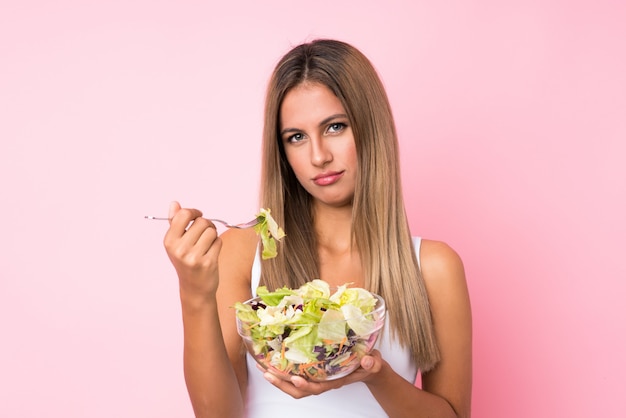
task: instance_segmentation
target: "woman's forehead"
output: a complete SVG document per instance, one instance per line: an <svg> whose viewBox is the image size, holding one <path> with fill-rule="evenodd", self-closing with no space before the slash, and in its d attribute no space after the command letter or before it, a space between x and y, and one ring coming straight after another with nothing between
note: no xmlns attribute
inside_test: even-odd
<svg viewBox="0 0 626 418"><path fill-rule="evenodd" d="M325 119L334 114L346 114L345 110L340 100L327 86L317 83L302 83L288 91L284 98L280 108L279 116L281 127L284 128L284 125L318 122Z"/></svg>

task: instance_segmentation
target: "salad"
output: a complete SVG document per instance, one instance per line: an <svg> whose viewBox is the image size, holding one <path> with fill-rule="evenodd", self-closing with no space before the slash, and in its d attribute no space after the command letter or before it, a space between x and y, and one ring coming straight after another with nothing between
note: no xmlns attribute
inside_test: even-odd
<svg viewBox="0 0 626 418"><path fill-rule="evenodd" d="M260 237L262 242L262 258L267 259L276 257L277 253L277 247L276 240L280 241L285 235L284 231L279 227L277 223L270 214L270 209L264 209L262 208L256 216L259 223L254 226L254 229Z"/></svg>
<svg viewBox="0 0 626 418"><path fill-rule="evenodd" d="M250 352L261 365L288 374L297 375L314 380L325 380L344 376L359 366L361 357L371 350L384 323L385 308L383 299L361 288L350 288L346 285L341 286L332 294L328 283L317 278L294 290L284 287L270 293L264 285L257 289L258 297L244 303L235 303L239 332L244 339Z"/></svg>

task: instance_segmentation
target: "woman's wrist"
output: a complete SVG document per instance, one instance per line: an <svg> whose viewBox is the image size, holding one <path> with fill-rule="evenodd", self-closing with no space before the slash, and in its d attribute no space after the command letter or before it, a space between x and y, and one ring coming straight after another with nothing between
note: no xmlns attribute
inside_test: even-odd
<svg viewBox="0 0 626 418"><path fill-rule="evenodd" d="M202 312L213 309L217 309L217 302L215 294L199 294L196 292L186 291L181 288L180 291L180 295L181 307L183 311L183 314L192 314Z"/></svg>

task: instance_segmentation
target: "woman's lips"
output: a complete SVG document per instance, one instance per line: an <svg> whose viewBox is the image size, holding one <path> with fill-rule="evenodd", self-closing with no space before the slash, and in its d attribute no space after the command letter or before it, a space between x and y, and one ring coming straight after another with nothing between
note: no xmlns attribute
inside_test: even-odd
<svg viewBox="0 0 626 418"><path fill-rule="evenodd" d="M323 173L313 178L314 183L319 186L327 186L335 183L343 176L344 172L343 171L339 172L331 172Z"/></svg>

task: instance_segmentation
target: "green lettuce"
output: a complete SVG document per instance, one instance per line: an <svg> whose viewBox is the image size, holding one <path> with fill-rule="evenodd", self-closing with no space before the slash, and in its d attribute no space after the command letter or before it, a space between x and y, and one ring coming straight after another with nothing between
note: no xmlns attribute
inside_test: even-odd
<svg viewBox="0 0 626 418"><path fill-rule="evenodd" d="M260 237L262 242L262 259L268 259L276 257L277 253L277 245L276 241L280 241L285 235L284 231L279 227L277 223L270 214L270 209L263 209L263 207L257 215L257 220L260 222L254 226L254 229Z"/></svg>
<svg viewBox="0 0 626 418"><path fill-rule="evenodd" d="M279 304L285 296L294 295L295 293L294 291L286 287L280 288L273 292L269 292L266 286L259 286L257 289L257 295L262 299L264 303L270 306L278 306Z"/></svg>

